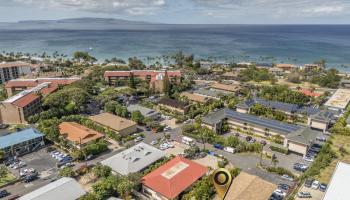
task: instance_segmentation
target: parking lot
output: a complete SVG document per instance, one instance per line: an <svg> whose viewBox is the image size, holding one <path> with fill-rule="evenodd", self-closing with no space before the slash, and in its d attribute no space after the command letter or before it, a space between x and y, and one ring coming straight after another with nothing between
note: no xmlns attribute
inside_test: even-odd
<svg viewBox="0 0 350 200"><path fill-rule="evenodd" d="M300 191L305 192L310 192L311 196L312 197L308 199L317 200L322 200L324 198L325 192L323 192L319 190L314 190L314 189L303 186L302 186L299 191L300 193ZM295 200L302 200L306 198L298 198L296 195Z"/></svg>
<svg viewBox="0 0 350 200"><path fill-rule="evenodd" d="M58 161L51 157L50 153L47 152L46 148L44 148L39 150L23 156L18 158L20 160L26 164L27 165L21 168L22 170L32 168L36 170L39 174L40 177L43 178L49 176L58 170L56 166L56 162ZM18 178L20 169L11 169L11 170Z"/></svg>

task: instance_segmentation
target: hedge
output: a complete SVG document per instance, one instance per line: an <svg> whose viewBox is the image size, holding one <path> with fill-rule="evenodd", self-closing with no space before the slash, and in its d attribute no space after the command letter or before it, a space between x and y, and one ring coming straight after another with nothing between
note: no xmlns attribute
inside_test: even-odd
<svg viewBox="0 0 350 200"><path fill-rule="evenodd" d="M288 154L288 149L283 147L280 147L276 145L271 145L270 148L273 152L274 151L285 154Z"/></svg>

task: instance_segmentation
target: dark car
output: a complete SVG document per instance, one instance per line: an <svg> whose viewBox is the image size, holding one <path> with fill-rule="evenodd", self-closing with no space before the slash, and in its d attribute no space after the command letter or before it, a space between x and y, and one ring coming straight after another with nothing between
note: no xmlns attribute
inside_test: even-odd
<svg viewBox="0 0 350 200"><path fill-rule="evenodd" d="M0 193L0 198L2 198L10 195L10 193L6 190L1 190Z"/></svg>
<svg viewBox="0 0 350 200"><path fill-rule="evenodd" d="M89 155L85 158L85 161L88 161L93 159L97 156L95 156L91 154Z"/></svg>
<svg viewBox="0 0 350 200"><path fill-rule="evenodd" d="M325 192L327 188L327 184L321 183L319 189L320 191Z"/></svg>
<svg viewBox="0 0 350 200"><path fill-rule="evenodd" d="M214 144L213 147L217 149L223 150L224 148L222 145L218 144Z"/></svg>
<svg viewBox="0 0 350 200"><path fill-rule="evenodd" d="M33 174L28 175L24 178L24 182L27 183L31 182L37 179L38 178L38 174L37 173L33 173Z"/></svg>
<svg viewBox="0 0 350 200"><path fill-rule="evenodd" d="M282 184L278 184L278 188L285 190L289 190L290 188L291 187L287 184L281 183Z"/></svg>
<svg viewBox="0 0 350 200"><path fill-rule="evenodd" d="M264 140L261 140L260 143L260 144L264 146L268 143Z"/></svg>
<svg viewBox="0 0 350 200"><path fill-rule="evenodd" d="M310 188L314 180L315 179L307 179L304 184L304 186Z"/></svg>
<svg viewBox="0 0 350 200"><path fill-rule="evenodd" d="M247 143L248 142L253 139L252 138L251 136L247 136L246 139Z"/></svg>

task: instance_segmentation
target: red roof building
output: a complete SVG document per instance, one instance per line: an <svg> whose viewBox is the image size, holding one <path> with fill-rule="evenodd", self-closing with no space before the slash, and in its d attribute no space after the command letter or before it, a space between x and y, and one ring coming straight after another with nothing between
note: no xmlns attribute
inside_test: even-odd
<svg viewBox="0 0 350 200"><path fill-rule="evenodd" d="M207 168L197 163L179 156L169 161L155 170L143 177L142 181L143 189L142 189L144 194L155 199L174 199L180 195L183 192L189 188L190 188L192 184L202 177L208 172Z"/></svg>
<svg viewBox="0 0 350 200"><path fill-rule="evenodd" d="M132 70L130 71L106 71L104 74L105 79L109 84L110 85L116 85L121 80L127 80L132 75L136 78L138 78L144 80L149 81L150 85L150 88L154 89L158 91L162 91L163 89L163 79L165 75L166 72L170 81L173 83L177 83L180 81L181 77L181 72L179 71L167 71L145 70Z"/></svg>
<svg viewBox="0 0 350 200"><path fill-rule="evenodd" d="M313 97L317 97L322 96L320 95L322 94L313 92L310 90L305 89L301 89L298 91L306 95L307 96Z"/></svg>
<svg viewBox="0 0 350 200"><path fill-rule="evenodd" d="M8 96L12 96L15 93L28 89L33 88L43 83L50 83L50 89L46 89L43 93L44 94L53 92L57 89L59 85L68 85L75 82L76 81L80 80L80 78L38 78L36 79L16 79L8 81L5 85L6 91L7 89Z"/></svg>

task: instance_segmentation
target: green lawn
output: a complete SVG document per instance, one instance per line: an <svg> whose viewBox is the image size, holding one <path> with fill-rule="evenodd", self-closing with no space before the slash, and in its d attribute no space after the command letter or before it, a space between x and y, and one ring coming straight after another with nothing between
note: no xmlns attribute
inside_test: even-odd
<svg viewBox="0 0 350 200"><path fill-rule="evenodd" d="M322 170L321 170L320 174L315 178L318 180L324 183L329 183L329 182L338 162L340 161L342 162L349 163L350 165L350 136L335 135L332 139L332 148L336 153L337 154L337 158L333 160L329 166ZM341 146L345 149L345 153L341 153L339 150Z"/></svg>
<svg viewBox="0 0 350 200"><path fill-rule="evenodd" d="M8 173L6 177L0 178L0 187L10 182L15 180L16 178L13 174L9 173Z"/></svg>

